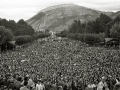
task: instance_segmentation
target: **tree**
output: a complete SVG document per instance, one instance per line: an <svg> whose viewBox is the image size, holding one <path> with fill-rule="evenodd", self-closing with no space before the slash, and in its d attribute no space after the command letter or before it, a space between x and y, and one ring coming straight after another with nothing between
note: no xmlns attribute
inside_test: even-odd
<svg viewBox="0 0 120 90"><path fill-rule="evenodd" d="M96 33L97 34L106 32L107 28L108 30L107 24L112 21L112 19L106 15L105 14L101 14L99 18L98 18L94 21L90 21L87 23L86 30L87 33Z"/></svg>
<svg viewBox="0 0 120 90"><path fill-rule="evenodd" d="M16 32L17 26L15 21L14 20L10 20L8 21L9 25L6 27L9 28L12 30L13 34Z"/></svg>
<svg viewBox="0 0 120 90"><path fill-rule="evenodd" d="M76 26L77 20L74 20L74 21L70 27L69 28L69 32L72 33L76 33Z"/></svg>
<svg viewBox="0 0 120 90"><path fill-rule="evenodd" d="M95 21L91 21L87 22L85 33L94 33L94 25Z"/></svg>
<svg viewBox="0 0 120 90"><path fill-rule="evenodd" d="M29 25L22 19L20 19L17 23L17 24L27 26L25 25Z"/></svg>
<svg viewBox="0 0 120 90"><path fill-rule="evenodd" d="M0 44L10 41L13 39L13 34L11 30L4 27L5 26L0 26Z"/></svg>
<svg viewBox="0 0 120 90"><path fill-rule="evenodd" d="M79 20L74 20L73 24L70 26L69 31L71 33L83 33L84 31L85 25L87 24L81 24L81 21Z"/></svg>
<svg viewBox="0 0 120 90"><path fill-rule="evenodd" d="M0 19L0 26L5 26L7 28L11 29L13 33L15 36L24 35L34 35L34 33L35 33L33 28L29 25L22 19L20 19L17 23L13 20L9 20L9 21L5 19Z"/></svg>
<svg viewBox="0 0 120 90"><path fill-rule="evenodd" d="M104 14L101 14L99 18L97 18L95 22L96 22L95 25L96 30L95 28L96 32L94 33L101 33L106 32L107 28L107 24L111 21L113 20L108 16Z"/></svg>
<svg viewBox="0 0 120 90"><path fill-rule="evenodd" d="M16 31L15 29L14 33L15 36L24 35L34 35L34 33L35 33L33 28L29 25L22 19L18 21L16 27Z"/></svg>
<svg viewBox="0 0 120 90"><path fill-rule="evenodd" d="M113 20L108 16L102 13L101 13L100 17L97 19L100 19L100 23L101 22L104 24L106 24L110 22L111 21Z"/></svg>
<svg viewBox="0 0 120 90"><path fill-rule="evenodd" d="M110 34L112 37L116 37L116 38L120 37L120 23L115 23L117 24L114 24L112 28L110 30Z"/></svg>
<svg viewBox="0 0 120 90"><path fill-rule="evenodd" d="M120 15L119 15L112 21L115 23L120 23Z"/></svg>

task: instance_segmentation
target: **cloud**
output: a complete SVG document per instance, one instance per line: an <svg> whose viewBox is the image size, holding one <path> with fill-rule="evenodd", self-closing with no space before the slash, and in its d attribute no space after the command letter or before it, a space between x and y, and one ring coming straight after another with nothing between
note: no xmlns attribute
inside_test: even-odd
<svg viewBox="0 0 120 90"><path fill-rule="evenodd" d="M20 19L26 19L24 20L28 19L34 15L38 12L38 8L34 7L27 7L29 8L25 7L17 7L15 8L11 7L9 8L0 8L0 18L13 19L16 21L18 21Z"/></svg>
<svg viewBox="0 0 120 90"><path fill-rule="evenodd" d="M82 6L83 6L94 9L102 11L116 11L120 10L120 3L119 5L120 1L118 0L85 0L82 2L76 2L75 4Z"/></svg>

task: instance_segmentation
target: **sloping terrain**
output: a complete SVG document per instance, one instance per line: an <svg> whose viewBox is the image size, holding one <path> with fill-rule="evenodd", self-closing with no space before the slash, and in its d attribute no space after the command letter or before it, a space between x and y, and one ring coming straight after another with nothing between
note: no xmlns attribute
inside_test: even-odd
<svg viewBox="0 0 120 90"><path fill-rule="evenodd" d="M114 18L119 15L120 15L120 11L117 12L112 14L111 17Z"/></svg>
<svg viewBox="0 0 120 90"><path fill-rule="evenodd" d="M39 13L28 20L27 21L28 24L32 26L35 30L36 31L47 29L55 31L60 31L66 29L72 24L75 19L80 19L82 23L83 22L86 22L91 20L95 20L102 12L100 11L94 10L84 7L73 4L61 4L63 5L58 5L50 7L47 8L40 11ZM105 14L111 15L113 13L109 12L110 13L105 12Z"/></svg>

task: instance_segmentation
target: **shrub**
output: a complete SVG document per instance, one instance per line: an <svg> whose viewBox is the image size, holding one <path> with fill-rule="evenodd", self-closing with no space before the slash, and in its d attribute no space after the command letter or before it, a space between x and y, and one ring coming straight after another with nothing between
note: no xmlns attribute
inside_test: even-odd
<svg viewBox="0 0 120 90"><path fill-rule="evenodd" d="M84 34L78 34L77 37L77 39L81 41L82 42L84 42Z"/></svg>
<svg viewBox="0 0 120 90"><path fill-rule="evenodd" d="M39 32L38 37L41 38L49 37L51 35L48 33L40 33Z"/></svg>
<svg viewBox="0 0 120 90"><path fill-rule="evenodd" d="M39 39L39 33L35 33L32 37L34 41L35 40Z"/></svg>
<svg viewBox="0 0 120 90"><path fill-rule="evenodd" d="M69 34L65 37L73 39L78 40L78 34L76 32L75 34L73 33Z"/></svg>
<svg viewBox="0 0 120 90"><path fill-rule="evenodd" d="M90 43L91 44L100 42L99 35L97 34L85 34L84 36L84 40L86 43Z"/></svg>
<svg viewBox="0 0 120 90"><path fill-rule="evenodd" d="M66 37L67 34L63 34L57 33L56 36L61 37Z"/></svg>
<svg viewBox="0 0 120 90"><path fill-rule="evenodd" d="M28 35L24 35L22 36L16 36L15 38L17 46L18 45L20 45L28 43L33 41L33 40L32 36Z"/></svg>
<svg viewBox="0 0 120 90"><path fill-rule="evenodd" d="M106 35L102 33L98 34L93 34L87 33L83 34L75 33L70 33L72 34L68 34L67 37L68 38L72 39L79 40L82 42L87 42L85 43L92 44L102 42L104 41L105 36Z"/></svg>
<svg viewBox="0 0 120 90"><path fill-rule="evenodd" d="M61 31L61 32L56 34L56 36L61 37L66 37L68 33L68 31L66 30L65 30Z"/></svg>

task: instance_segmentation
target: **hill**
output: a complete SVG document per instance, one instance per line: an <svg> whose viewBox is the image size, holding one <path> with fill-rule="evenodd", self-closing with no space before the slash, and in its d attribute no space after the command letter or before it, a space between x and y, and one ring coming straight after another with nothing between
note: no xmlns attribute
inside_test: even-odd
<svg viewBox="0 0 120 90"><path fill-rule="evenodd" d="M111 15L112 18L116 18L116 16L120 15L120 11L117 12L112 14Z"/></svg>
<svg viewBox="0 0 120 90"><path fill-rule="evenodd" d="M63 5L58 5L52 6L42 10L37 14L28 20L27 21L28 24L32 26L35 30L36 31L42 30L49 29L56 32L59 31L61 31L68 28L73 22L76 19L80 19L81 22L85 22L89 21L94 20L102 13L104 13L110 16L111 15L113 14L110 12L103 12L91 9L81 6L80 6L73 4L61 4Z"/></svg>

